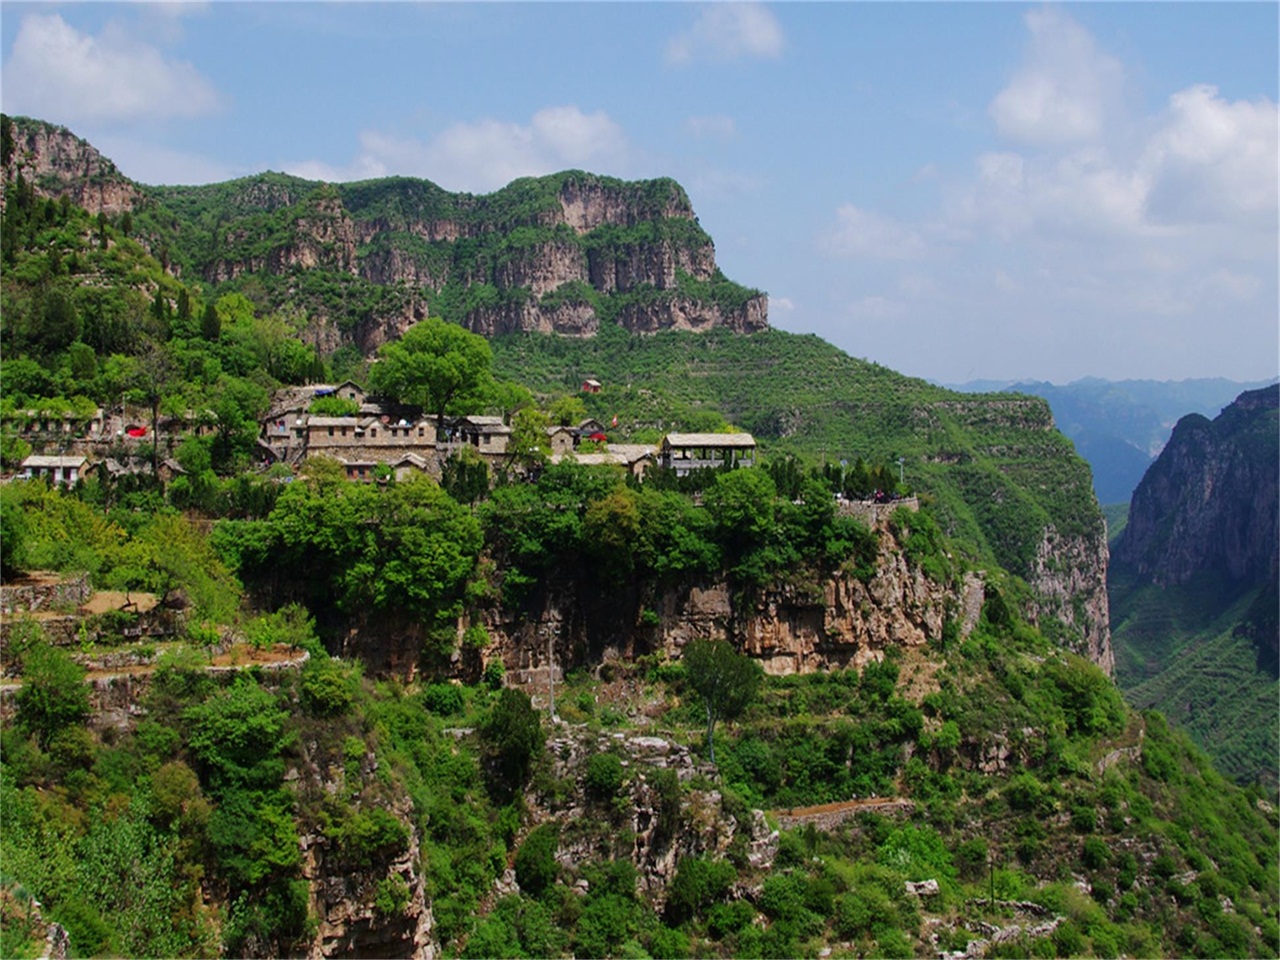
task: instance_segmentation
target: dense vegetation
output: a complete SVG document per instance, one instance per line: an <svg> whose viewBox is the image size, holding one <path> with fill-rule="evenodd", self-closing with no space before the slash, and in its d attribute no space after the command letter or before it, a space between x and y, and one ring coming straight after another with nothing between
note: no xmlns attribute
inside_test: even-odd
<svg viewBox="0 0 1280 960"><path fill-rule="evenodd" d="M299 949L314 933L298 846L303 836L324 871L362 878L387 922L409 908L417 880L393 868L416 833L439 938L448 953L463 956L810 956L834 941L861 955L908 956L931 952L930 928L953 950L978 936L979 922L1012 923L1011 906L982 906L980 897L1033 901L1062 919L1049 935L1018 939L996 951L1001 956L1267 956L1277 950L1276 814L1257 793L1233 788L1157 714L1133 714L1096 667L1054 648L992 591L974 634L855 670L766 679L716 739L716 767L704 763L690 778L635 762L623 749L589 748L570 763L543 747L548 723L495 674L472 684L371 682L357 666L327 659L301 607L246 620L241 634L310 650L302 670L207 672L207 639L195 635L160 658L142 702L146 717L127 729L89 727L82 667L29 635L16 719L3 731L0 849L6 874L70 931L77 954L196 956L278 954ZM687 744L703 762L709 759L700 667L649 658L601 672L574 671L557 693L561 723L548 732L589 745L633 730ZM705 828L708 814L735 827L736 839L722 852L681 854L661 911L654 908L630 855L636 807L654 811L653 844L675 844ZM785 812L816 803L879 796L910 801L896 813L869 806L828 831L801 825L783 832L770 870L753 867L746 847L753 806ZM324 501L363 496L374 488L328 479ZM7 957L28 950L17 915L4 925ZM42 501L82 521L76 499L47 490ZM495 897L492 884L513 862L520 892ZM923 900L904 893L903 882L937 879L940 892ZM48 525L29 544L41 556L63 536ZM218 560L204 553L185 569L217 574ZM554 856L563 843L583 853L565 865ZM219 890L211 909L196 893Z"/></svg>
<svg viewBox="0 0 1280 960"><path fill-rule="evenodd" d="M716 430L728 422L753 433L766 453L791 452L826 464L891 463L903 458L903 473L910 486L929 495L947 532L976 558L1029 577L1045 526L1053 525L1061 535L1101 534L1102 524L1090 486L1088 470L1063 437L1052 429L1048 407L1042 401L1008 396L962 396L846 355L818 338L771 331L744 337L723 330L699 334L663 332L639 339L613 327L587 341L526 335L499 338L493 342L496 372L518 377L538 395L551 396L576 388L586 376L601 380L603 391L582 396L588 412L605 423L618 416L619 436L653 442L668 430Z"/></svg>

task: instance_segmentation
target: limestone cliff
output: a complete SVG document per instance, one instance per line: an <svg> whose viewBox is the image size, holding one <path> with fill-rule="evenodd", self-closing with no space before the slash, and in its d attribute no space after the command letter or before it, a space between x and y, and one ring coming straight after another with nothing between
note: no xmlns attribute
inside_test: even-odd
<svg viewBox="0 0 1280 960"><path fill-rule="evenodd" d="M629 182L577 171L519 180L490 195L453 194L423 180L399 177L332 186L272 172L207 187L166 187L134 185L91 145L65 129L27 118L13 118L14 151L4 171L8 182L21 172L41 196L66 197L95 213L136 213L133 232L150 250L163 250L166 267L215 287L252 281L274 308L300 308L314 319L305 336L326 352L348 343L369 354L430 312L488 336L520 331L591 337L603 323L616 323L631 331L732 329L746 334L768 328L766 296L728 281L717 268L713 241L699 226L687 194L671 179Z"/></svg>
<svg viewBox="0 0 1280 960"><path fill-rule="evenodd" d="M1110 616L1106 580L1109 558L1108 542L1100 535L1061 536L1054 527L1048 526L1038 548L1030 582L1037 592L1029 613L1032 621L1042 625L1052 617L1067 627L1071 635L1059 638L1073 651L1097 664L1108 676L1115 673L1115 657L1109 629Z"/></svg>
<svg viewBox="0 0 1280 960"><path fill-rule="evenodd" d="M966 637L978 619L984 595L982 577L970 572L957 584L937 583L909 565L886 523L879 528L881 545L875 574L865 581L840 572L817 584L780 584L744 597L722 581L682 585L649 597L613 595L603 603L584 597L568 583L548 590L535 611L491 610L485 625L493 642L485 658L499 658L516 679L537 685L546 682L549 657L554 655L553 676L575 666L650 653L678 656L684 645L695 638L726 639L760 661L767 673L778 675L857 667L882 658L890 647L919 647L930 641L943 641L947 621L955 621L958 637Z"/></svg>
<svg viewBox="0 0 1280 960"><path fill-rule="evenodd" d="M1278 526L1277 409L1280 404L1280 385L1243 393L1213 421L1196 413L1179 420L1168 443L1134 493L1128 523L1115 548L1116 563L1135 567L1141 575L1162 586L1187 583L1198 572L1215 570L1235 582L1258 583L1275 576L1280 550Z"/></svg>
<svg viewBox="0 0 1280 960"><path fill-rule="evenodd" d="M104 213L112 215L133 209L142 202L144 195L139 187L119 172L115 165L89 144L63 127L29 121L14 124L12 128L13 142L12 154L4 160L4 176L6 184L20 175L41 194L54 197L65 196L92 214Z"/></svg>

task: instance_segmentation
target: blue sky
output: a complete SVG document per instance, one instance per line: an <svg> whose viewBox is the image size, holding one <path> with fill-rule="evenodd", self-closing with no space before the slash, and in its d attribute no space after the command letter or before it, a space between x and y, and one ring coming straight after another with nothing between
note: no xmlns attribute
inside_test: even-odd
<svg viewBox="0 0 1280 960"><path fill-rule="evenodd" d="M728 277L769 292L773 326L821 336L852 354L936 380L1227 377L1264 380L1278 371L1277 128L1277 4L577 3L349 3L29 4L0 2L3 110L67 125L143 183L209 183L271 169L332 181L395 175L426 177L450 189L485 193L519 176L575 167L626 178L674 176L686 187Z"/></svg>

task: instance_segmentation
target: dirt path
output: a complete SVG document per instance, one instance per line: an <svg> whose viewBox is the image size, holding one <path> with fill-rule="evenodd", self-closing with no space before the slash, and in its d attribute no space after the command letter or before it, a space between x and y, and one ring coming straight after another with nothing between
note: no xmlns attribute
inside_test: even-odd
<svg viewBox="0 0 1280 960"><path fill-rule="evenodd" d="M780 827L786 828L807 824L827 829L860 812L867 811L909 811L915 808L914 802L906 798L888 797L884 798L863 798L806 807L787 808L771 811L771 815L776 819Z"/></svg>

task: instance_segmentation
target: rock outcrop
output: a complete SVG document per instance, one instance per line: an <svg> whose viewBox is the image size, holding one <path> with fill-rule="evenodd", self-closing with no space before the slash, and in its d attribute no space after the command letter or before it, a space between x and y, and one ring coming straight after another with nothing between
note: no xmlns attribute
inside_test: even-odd
<svg viewBox="0 0 1280 960"><path fill-rule="evenodd" d="M91 214L105 213L113 215L132 210L144 200L144 192L119 171L112 161L104 157L86 141L76 136L65 128L37 122L27 121L13 124L13 150L4 167L5 182L14 181L20 173L40 194L56 197L66 196Z"/></svg>
<svg viewBox="0 0 1280 960"><path fill-rule="evenodd" d="M1280 385L1243 393L1213 421L1196 413L1179 420L1168 443L1134 492L1128 523L1115 547L1114 562L1135 568L1140 575L1160 585L1185 584L1199 572L1214 571L1237 583L1260 583L1276 576L1280 550L1278 499L1280 471L1277 460L1277 413Z"/></svg>
<svg viewBox="0 0 1280 960"><path fill-rule="evenodd" d="M308 340L326 352L348 343L368 354L431 312L487 336L523 331L592 337L604 321L638 332L674 329L701 331L723 326L746 334L768 328L766 296L728 282L717 269L713 241L699 226L686 192L672 180L625 182L578 171L519 180L490 195L451 194L426 181L402 177L335 186L272 173L205 187L146 187L134 184L88 143L62 128L25 118L13 118L15 151L4 173L12 181L20 170L39 195L68 198L94 213L118 214L145 206L166 210L166 236L138 236L146 247L165 250L166 266L216 286L248 275L272 279L263 285L275 308L299 308L320 321L305 330ZM168 212L195 208L218 213L199 222Z"/></svg>
<svg viewBox="0 0 1280 960"><path fill-rule="evenodd" d="M1110 554L1105 538L1097 535L1062 536L1051 526L1045 529L1044 537L1038 549L1030 581L1036 592L1029 615L1033 622L1042 623L1051 617L1064 624L1073 635L1062 639L1074 652L1089 659L1109 675L1114 675L1115 659L1109 628L1109 602L1105 584Z"/></svg>
<svg viewBox="0 0 1280 960"><path fill-rule="evenodd" d="M977 621L983 597L982 577L967 573L958 585L938 583L909 565L885 523L879 531L881 545L875 575L865 581L841 572L811 586L784 584L756 592L750 599L735 595L728 582L690 583L648 598L612 596L605 610L595 609L568 584L545 592L543 604L536 611L493 610L485 625L493 643L484 653L488 659L498 658L516 679L537 685L545 682L549 668L555 675L576 666L651 653L677 657L685 644L696 638L728 640L759 661L768 674L782 675L861 666L881 659L890 647L916 647L943 639L947 621L954 620L959 638L967 636Z"/></svg>
<svg viewBox="0 0 1280 960"><path fill-rule="evenodd" d="M581 864L604 859L629 859L637 869L637 892L660 910L681 858L702 856L721 859L733 847L753 870L768 871L779 848L779 833L770 827L760 809L733 816L724 807L719 790L696 787L692 782L698 775L707 784L715 768L695 760L686 745L656 736L599 733L584 727L559 724L557 734L546 743L557 781L574 784L572 790L561 796L530 794L530 820L533 825L552 822L560 826L556 860L571 875ZM623 757L625 803L591 795L583 779L589 758L604 752ZM678 787L664 791L659 784L660 771L669 771ZM517 888L513 872L499 884L503 890Z"/></svg>

